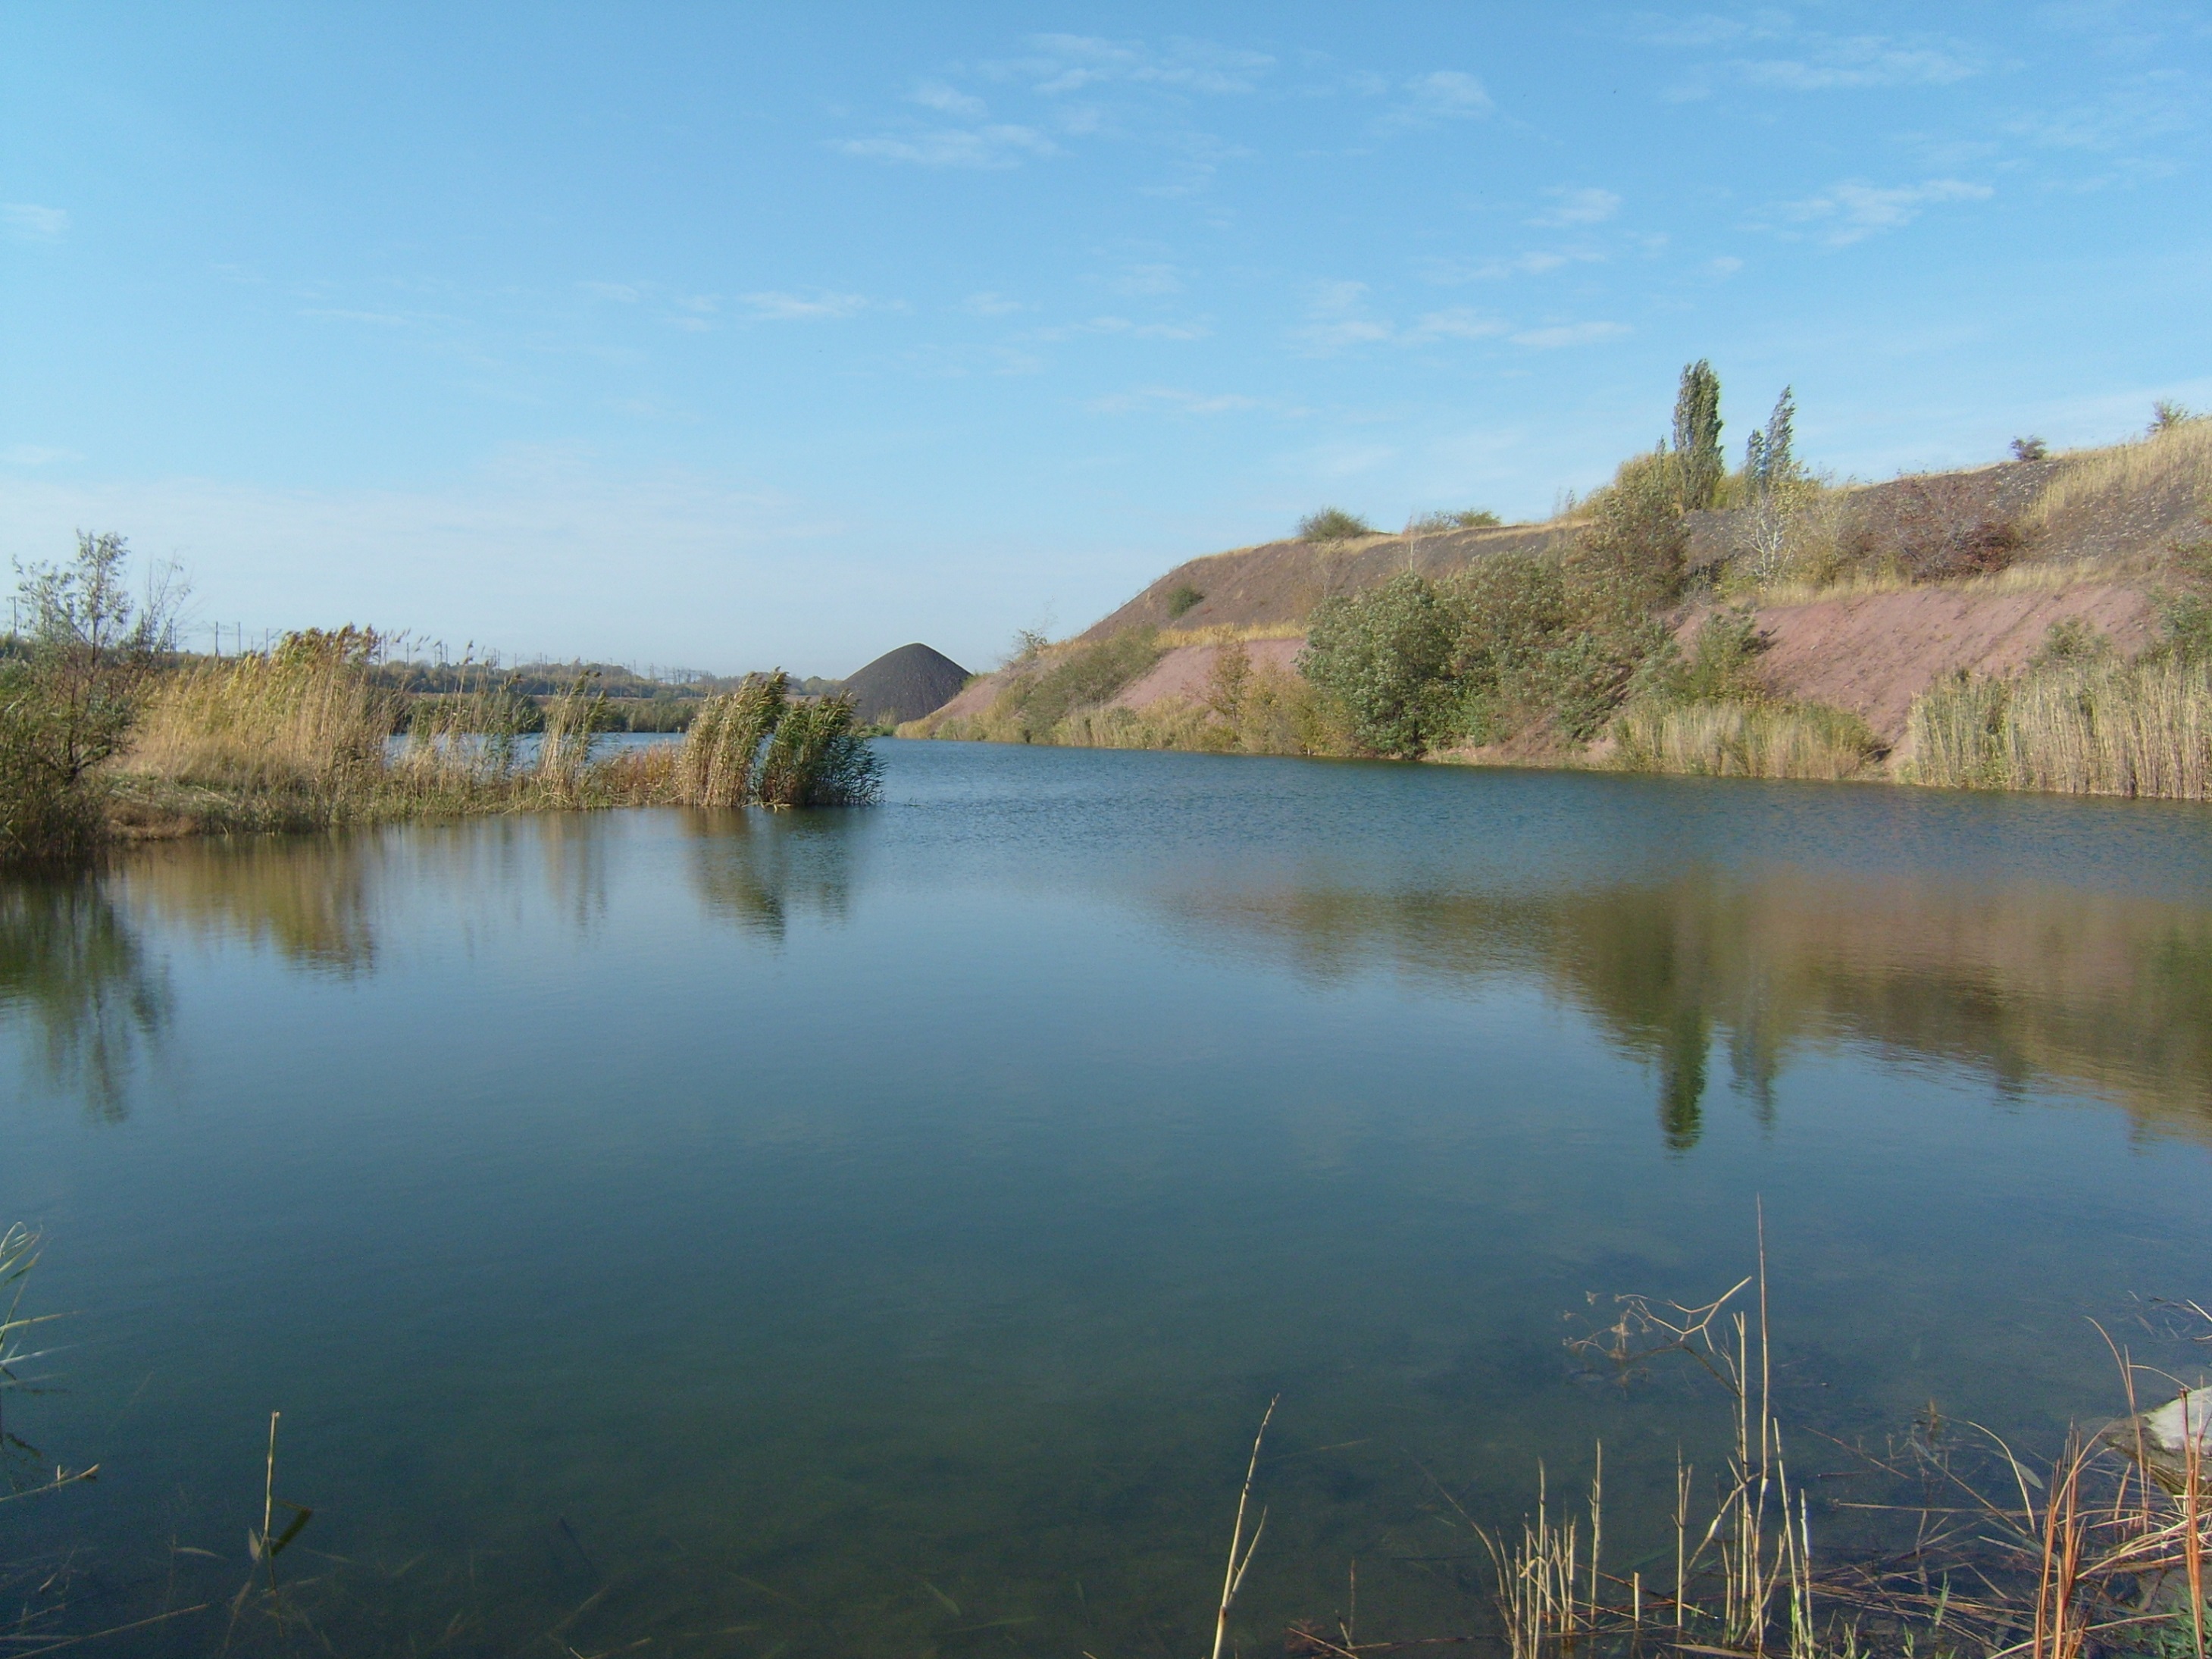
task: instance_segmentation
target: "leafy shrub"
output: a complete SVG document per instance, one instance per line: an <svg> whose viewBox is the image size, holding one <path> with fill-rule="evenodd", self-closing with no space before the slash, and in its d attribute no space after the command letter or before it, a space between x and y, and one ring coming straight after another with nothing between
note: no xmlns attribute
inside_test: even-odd
<svg viewBox="0 0 2212 1659"><path fill-rule="evenodd" d="M1170 591L1165 597L1165 603L1170 619L1179 619L1203 601L1205 597L1204 592L1188 584L1182 584Z"/></svg>
<svg viewBox="0 0 2212 1659"><path fill-rule="evenodd" d="M1364 593L1326 599L1315 611L1297 667L1305 678L1336 698L1346 710L1356 742L1371 753L1411 758L1456 735L1461 724L1459 690L1451 672L1461 627L1456 608L1425 577L1407 571Z"/></svg>
<svg viewBox="0 0 2212 1659"><path fill-rule="evenodd" d="M1376 534L1375 528L1361 517L1333 506L1325 506L1298 520L1297 532L1299 538L1317 543L1326 543L1358 538Z"/></svg>
<svg viewBox="0 0 2212 1659"><path fill-rule="evenodd" d="M2041 437L2033 434L2012 439L2009 447L2010 455L2014 462L2032 462L2043 460L2048 457L2048 445Z"/></svg>
<svg viewBox="0 0 2212 1659"><path fill-rule="evenodd" d="M1408 522L1407 534L1443 533L1457 530L1497 527L1504 522L1498 514L1490 510L1469 508L1457 511L1438 511L1416 516Z"/></svg>

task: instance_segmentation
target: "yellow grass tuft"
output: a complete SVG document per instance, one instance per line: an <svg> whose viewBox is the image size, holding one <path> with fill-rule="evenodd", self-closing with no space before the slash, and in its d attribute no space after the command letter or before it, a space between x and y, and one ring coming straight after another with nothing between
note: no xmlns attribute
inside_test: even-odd
<svg viewBox="0 0 2212 1659"><path fill-rule="evenodd" d="M1239 626L1224 624L1194 629L1164 629L1158 631L1155 641L1163 648L1222 644L1233 642L1304 638L1308 630L1304 624L1295 621Z"/></svg>

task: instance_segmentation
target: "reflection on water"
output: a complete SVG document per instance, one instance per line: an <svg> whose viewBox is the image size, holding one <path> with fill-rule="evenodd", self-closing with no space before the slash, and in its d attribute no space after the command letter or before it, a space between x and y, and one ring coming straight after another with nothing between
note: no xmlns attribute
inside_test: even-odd
<svg viewBox="0 0 2212 1659"><path fill-rule="evenodd" d="M2033 1080L2088 1089L2124 1105L2145 1129L2212 1141L2212 908L2116 894L2027 885L1976 890L1952 883L1820 876L1784 867L1734 877L1699 868L1663 884L1486 894L1302 890L1177 894L1172 908L1188 926L1267 942L1316 978L1350 977L1379 964L1444 985L1524 976L1593 1018L1611 1040L1655 1069L1661 1130L1671 1149L1687 1150L1701 1134L1713 1047L1723 1044L1732 1086L1763 1121L1775 1111L1776 1080L1793 1051L1832 1042L1869 1042L1893 1057L1970 1066L2014 1095Z"/></svg>
<svg viewBox="0 0 2212 1659"><path fill-rule="evenodd" d="M1223 1534L1258 1411L1283 1394L1262 1477L1273 1519L1244 1602L1243 1651L1273 1650L1289 1617L1329 1613L1357 1559L1364 1633L1413 1638L1458 1628L1476 1602L1430 1474L1475 1516L1510 1524L1546 1467L1574 1485L1605 1440L1607 1553L1663 1548L1677 1446L1707 1470L1726 1429L1684 1392L1590 1389L1559 1350L1560 1315L1595 1291L1707 1296L1741 1277L1765 1203L1789 1416L1813 1434L1881 1437L1926 1402L2036 1435L2110 1405L2110 1359L2084 1322L2140 1295L2203 1297L2212 1247L2212 836L2204 815L1875 792L925 744L890 746L890 802L878 813L554 815L133 851L97 884L0 886L0 1033L27 1085L0 1098L0 1213L45 1226L46 1306L82 1310L82 1356L27 1430L54 1453L127 1474L33 1517L0 1509L0 1561L53 1546L113 1568L81 1613L115 1624L235 1593L262 1502L268 1412L289 1437L276 1494L316 1506L317 1621L340 1652L624 1648L767 1654L1194 1651L1206 1639ZM219 1647L220 1620L173 1627L178 1652Z"/></svg>
<svg viewBox="0 0 2212 1659"><path fill-rule="evenodd" d="M167 976L149 957L139 938L99 885L91 880L14 882L0 886L0 1024L27 1028L33 1039L29 1044L56 1091L78 1095L95 1117L118 1121L127 1115L130 1085L145 1052L157 1042L170 1012Z"/></svg>
<svg viewBox="0 0 2212 1659"><path fill-rule="evenodd" d="M159 922L191 933L232 936L270 946L298 966L344 976L368 972L376 964L377 943L370 919L370 891L374 873L386 862L389 842L376 834L290 838L255 837L163 843L145 850L125 863L116 884L119 891Z"/></svg>
<svg viewBox="0 0 2212 1659"><path fill-rule="evenodd" d="M842 921L851 907L855 843L848 824L828 814L781 815L701 810L684 812L682 821L690 845L691 877L704 908L764 940L782 942L795 915L825 921Z"/></svg>

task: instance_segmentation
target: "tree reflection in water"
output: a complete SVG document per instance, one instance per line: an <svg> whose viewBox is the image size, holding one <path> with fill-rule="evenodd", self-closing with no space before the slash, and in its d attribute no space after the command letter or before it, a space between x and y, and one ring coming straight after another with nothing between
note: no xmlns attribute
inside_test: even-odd
<svg viewBox="0 0 2212 1659"><path fill-rule="evenodd" d="M88 877L62 880L12 880L0 885L0 1024L22 1030L53 1088L81 1095L88 1111L102 1121L119 1121L128 1115L129 1085L143 1052L158 1043L169 1018L172 1000L165 970L149 957L139 939L96 879Z"/></svg>
<svg viewBox="0 0 2212 1659"><path fill-rule="evenodd" d="M1938 1061L1980 1072L2002 1092L2015 1095L2034 1083L2097 1093L2124 1107L2142 1130L2212 1142L2212 908L2125 895L2023 884L1978 890L1916 878L1818 877L1784 869L1739 877L1705 870L1655 884L1537 891L1394 893L1310 888L1174 895L1170 906L1188 926L1260 936L1290 954L1304 971L1327 979L1380 964L1433 984L1532 977L1556 999L1588 1014L1611 1043L1654 1067L1660 1131L1670 1149L1686 1152L1703 1133L1711 1048L1723 1039L1734 1090L1762 1121L1772 1117L1778 1077L1793 1053L1838 1043L1871 1044L1899 1059Z"/></svg>

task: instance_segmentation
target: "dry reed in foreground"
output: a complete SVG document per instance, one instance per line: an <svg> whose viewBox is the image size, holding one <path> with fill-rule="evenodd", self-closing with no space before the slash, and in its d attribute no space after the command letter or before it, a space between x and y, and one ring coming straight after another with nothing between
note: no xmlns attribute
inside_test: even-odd
<svg viewBox="0 0 2212 1659"><path fill-rule="evenodd" d="M1710 1304L1692 1307L1635 1296L1619 1297L1617 1322L1568 1346L1626 1377L1662 1355L1684 1355L1722 1384L1734 1435L1710 1516L1694 1512L1695 1470L1677 1459L1670 1571L1656 1580L1606 1565L1603 1446L1583 1510L1553 1510L1540 1468L1537 1509L1514 1535L1480 1526L1438 1483L1443 1501L1480 1541L1492 1567L1495 1604L1510 1659L1548 1659L1669 1650L1740 1658L1850 1659L1877 1653L1985 1659L2204 1659L2207 1645L2206 1558L2212 1547L2212 1389L2187 1387L2155 1411L2137 1410L2136 1378L2151 1373L2114 1345L2129 1414L2094 1435L2075 1431L2057 1456L2039 1465L1978 1425L1949 1429L1930 1410L1903 1447L1851 1455L1857 1468L1839 1473L1887 1489L1873 1501L1830 1498L1822 1508L1886 1523L1896 1543L1825 1565L1815 1559L1809 1483L1793 1478L1776 1415L1763 1240L1757 1272ZM1291 1632L1293 1650L1346 1658L1409 1644L1358 1644L1346 1624L1338 1642L1304 1625ZM2193 1302L2179 1310L2212 1329L2212 1315ZM1755 1285L1756 1310L1730 1305Z"/></svg>
<svg viewBox="0 0 2212 1659"><path fill-rule="evenodd" d="M1633 705L1615 722L1615 764L1623 769L1725 777L1838 780L1861 775L1876 757L1880 746L1863 720L1847 712L1822 706L1730 702Z"/></svg>
<svg viewBox="0 0 2212 1659"><path fill-rule="evenodd" d="M2201 800L2212 799L2212 665L2166 659L2131 664L2103 659L2044 663L2013 680L1959 678L1938 685L1915 700L1908 719L1908 762L1899 769L1907 781L1944 787L2024 790Z"/></svg>

